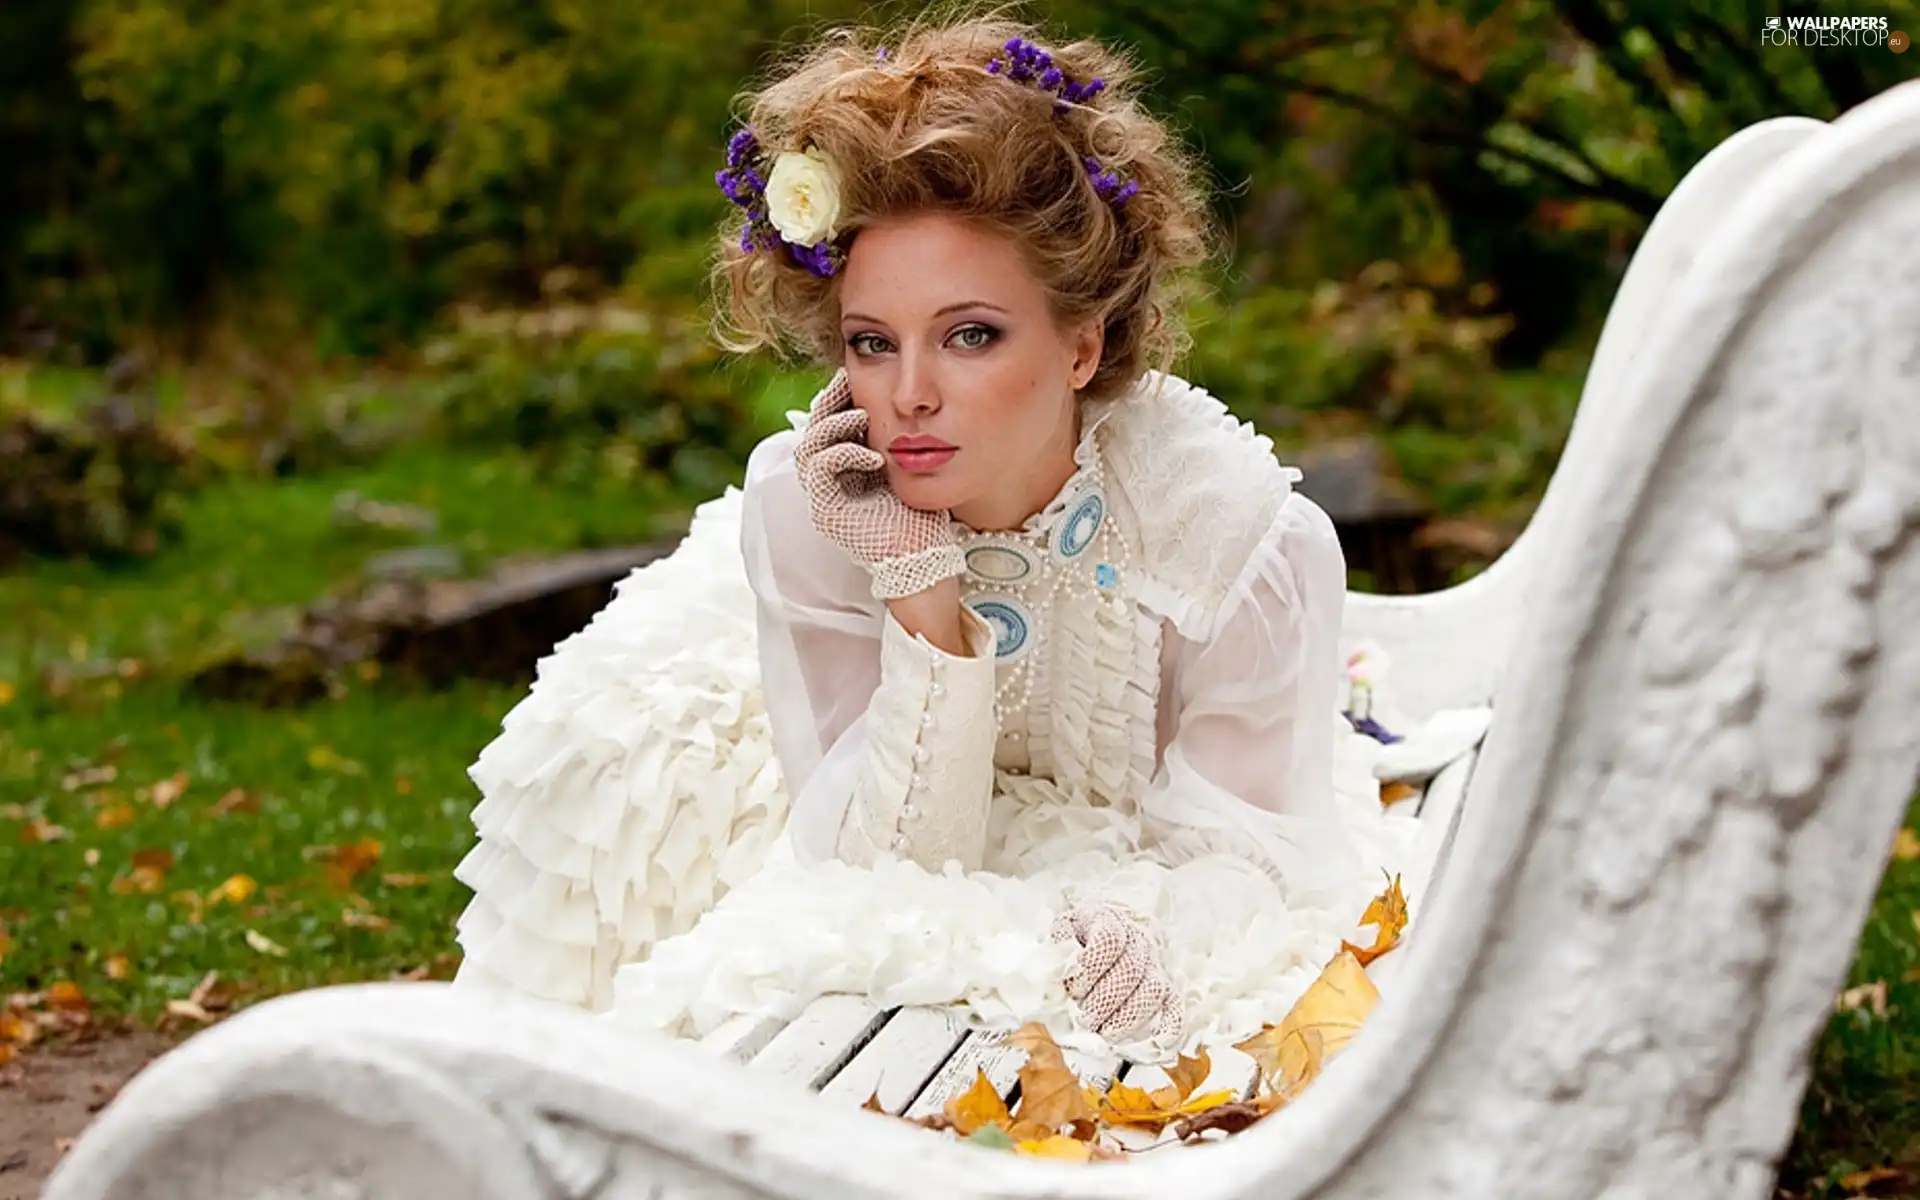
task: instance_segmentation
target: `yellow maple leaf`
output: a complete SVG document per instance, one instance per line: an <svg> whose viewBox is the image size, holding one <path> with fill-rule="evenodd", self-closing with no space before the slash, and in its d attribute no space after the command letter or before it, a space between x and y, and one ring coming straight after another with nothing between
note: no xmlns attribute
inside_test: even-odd
<svg viewBox="0 0 1920 1200"><path fill-rule="evenodd" d="M245 874L235 874L210 891L205 898L206 904L211 905L223 902L234 904L241 904L248 900L257 890L257 882L251 877Z"/></svg>
<svg viewBox="0 0 1920 1200"><path fill-rule="evenodd" d="M1150 1092L1117 1081L1103 1097L1098 1113L1099 1119L1110 1125L1129 1126L1158 1130L1183 1117L1193 1116L1232 1101L1236 1095L1232 1089L1222 1089L1198 1095L1180 1096L1176 1084Z"/></svg>
<svg viewBox="0 0 1920 1200"><path fill-rule="evenodd" d="M1234 1047L1254 1058L1260 1068L1262 1080L1270 1089L1291 1096L1316 1078L1325 1062L1349 1043L1378 1002L1379 994L1355 955L1344 950L1336 955L1277 1027L1270 1025Z"/></svg>
<svg viewBox="0 0 1920 1200"><path fill-rule="evenodd" d="M1139 1125L1157 1127L1164 1124L1168 1118L1165 1112L1154 1096L1145 1090L1116 1081L1102 1097L1098 1115L1099 1119L1115 1125Z"/></svg>
<svg viewBox="0 0 1920 1200"><path fill-rule="evenodd" d="M1401 888L1400 876L1395 875L1386 890L1373 899L1358 924L1376 926L1375 940L1370 947L1359 947L1343 940L1342 950L1353 954L1361 966L1365 967L1398 945L1400 936L1408 923L1409 916L1407 902Z"/></svg>
<svg viewBox="0 0 1920 1200"><path fill-rule="evenodd" d="M1920 858L1920 837L1911 829L1903 826L1897 833L1892 852L1893 857L1900 861L1912 861Z"/></svg>
<svg viewBox="0 0 1920 1200"><path fill-rule="evenodd" d="M1053 1135L1043 1139L1017 1141L1014 1148L1016 1153L1032 1157L1086 1163L1092 1156L1092 1147L1086 1142L1062 1135Z"/></svg>
<svg viewBox="0 0 1920 1200"><path fill-rule="evenodd" d="M1096 1116L1081 1080L1066 1064L1063 1053L1043 1024L1031 1021L1009 1037L1008 1045L1028 1051L1028 1058L1019 1071L1021 1097L1016 1108L1019 1120L1056 1131L1067 1125L1079 1126L1079 1131L1091 1136Z"/></svg>
<svg viewBox="0 0 1920 1200"><path fill-rule="evenodd" d="M944 1111L960 1137L970 1137L979 1129L989 1126L997 1126L1004 1129L1012 1125L1012 1118L1002 1096L983 1070L977 1069L975 1081L968 1091L948 1101Z"/></svg>

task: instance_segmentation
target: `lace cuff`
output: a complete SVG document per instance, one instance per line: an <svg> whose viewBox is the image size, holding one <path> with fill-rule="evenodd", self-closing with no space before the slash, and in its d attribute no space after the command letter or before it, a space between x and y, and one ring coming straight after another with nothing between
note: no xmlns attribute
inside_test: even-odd
<svg viewBox="0 0 1920 1200"><path fill-rule="evenodd" d="M956 858L965 870L978 870L984 857L993 781L995 638L991 625L963 606L961 622L971 657L951 656L921 637L909 636L889 612L881 639L881 679L868 710L867 759L841 827L836 853L845 861L865 867L888 853L934 871Z"/></svg>
<svg viewBox="0 0 1920 1200"><path fill-rule="evenodd" d="M872 575L872 595L877 599L891 599L911 595L965 572L966 564L963 552L957 545L948 544L931 547L908 555L876 562L869 567Z"/></svg>

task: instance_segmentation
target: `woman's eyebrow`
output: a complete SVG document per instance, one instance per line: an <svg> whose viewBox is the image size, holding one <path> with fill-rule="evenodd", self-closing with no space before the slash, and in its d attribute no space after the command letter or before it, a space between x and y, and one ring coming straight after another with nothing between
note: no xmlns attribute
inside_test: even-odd
<svg viewBox="0 0 1920 1200"><path fill-rule="evenodd" d="M1010 311L998 305L983 300L969 300L946 305L931 315L936 318L958 310L973 308L983 308L1010 315ZM855 312L844 312L842 320L861 320L876 323L885 323L878 318Z"/></svg>

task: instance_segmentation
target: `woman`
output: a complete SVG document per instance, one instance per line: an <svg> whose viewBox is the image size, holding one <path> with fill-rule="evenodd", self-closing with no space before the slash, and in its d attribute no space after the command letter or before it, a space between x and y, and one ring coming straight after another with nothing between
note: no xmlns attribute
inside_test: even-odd
<svg viewBox="0 0 1920 1200"><path fill-rule="evenodd" d="M793 346L835 371L803 422L755 450L743 489L709 505L672 559L635 574L590 629L561 645L475 768L481 843L457 872L477 893L461 924L465 981L496 983L693 1034L737 1011L796 1009L822 991L861 991L885 1003L962 1002L982 1017L1048 1020L1060 1033L1153 1052L1273 1021L1352 926L1406 830L1381 814L1362 739L1337 715L1344 562L1330 523L1258 437L1209 396L1164 372L1179 342L1178 280L1205 257L1209 232L1193 166L1131 94L1124 62L1095 42L1042 51L1019 25L980 20L914 27L879 46L836 33L758 93L717 181L739 210L717 268L737 349Z"/></svg>

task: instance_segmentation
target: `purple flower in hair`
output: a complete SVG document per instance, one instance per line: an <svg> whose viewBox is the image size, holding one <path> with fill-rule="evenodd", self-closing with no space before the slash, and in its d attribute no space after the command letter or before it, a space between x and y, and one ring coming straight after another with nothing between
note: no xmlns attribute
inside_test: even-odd
<svg viewBox="0 0 1920 1200"><path fill-rule="evenodd" d="M989 74L1003 75L1011 81L1024 83L1033 82L1039 89L1055 95L1054 114L1058 119L1078 104L1084 104L1106 87L1105 80L1096 77L1084 83L1074 80L1055 64L1052 55L1024 39L1016 37L1008 40L1002 48L1006 55L1004 59L997 54L984 67ZM1098 194L1117 210L1140 190L1137 181L1125 180L1116 172L1104 168L1095 157L1087 156L1083 161Z"/></svg>
<svg viewBox="0 0 1920 1200"><path fill-rule="evenodd" d="M733 135L728 144L727 161L729 167L738 168L758 150L757 139L750 128L742 128Z"/></svg>

